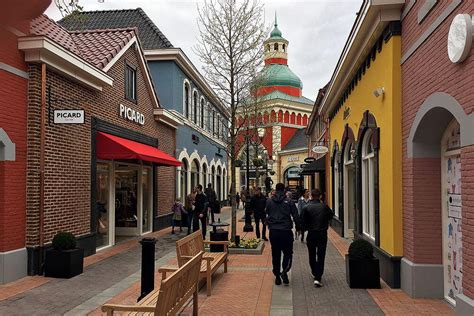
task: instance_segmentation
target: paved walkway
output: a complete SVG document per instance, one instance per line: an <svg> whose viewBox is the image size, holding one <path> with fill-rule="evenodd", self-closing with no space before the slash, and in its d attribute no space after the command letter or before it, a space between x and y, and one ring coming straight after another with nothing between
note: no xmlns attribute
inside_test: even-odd
<svg viewBox="0 0 474 316"><path fill-rule="evenodd" d="M349 289L345 280L344 254L347 253L348 242L330 230L326 269L323 279L325 286L321 288L314 288L308 267L306 245L296 240L294 246L294 257L289 286L275 286L271 268L271 248L268 241L262 255L230 255L229 260L229 271L224 275L222 267L213 278L213 292L211 297L207 297L204 287L199 294L199 315L358 315L454 315L453 311L443 300L432 300L412 299L400 290L392 290L384 284L381 290L361 290ZM0 315L101 315L100 306L105 303L134 304L139 295L140 287L140 248L136 240L131 240L87 258L85 272L81 275L68 280L52 279L37 276L28 278L6 286L0 286ZM186 234L171 235L169 228L152 234L158 237L156 251L156 267L169 264L176 264L175 253L175 241ZM226 207L221 215L215 215L223 221L230 221L230 210ZM253 237L255 233L242 234L243 223L238 221L238 231L242 237ZM193 306L189 303L181 315L190 315ZM161 275L155 274L155 285L159 285ZM239 212L238 219L243 215Z"/></svg>

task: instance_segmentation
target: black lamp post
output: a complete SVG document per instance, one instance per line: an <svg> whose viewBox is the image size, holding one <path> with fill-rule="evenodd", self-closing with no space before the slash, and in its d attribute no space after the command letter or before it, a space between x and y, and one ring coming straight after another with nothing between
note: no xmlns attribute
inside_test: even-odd
<svg viewBox="0 0 474 316"><path fill-rule="evenodd" d="M253 232L253 227L251 222L251 218L250 211L248 208L249 198L249 185L250 169L249 171L250 165L250 157L249 153L250 145L250 136L247 132L247 135L245 136L246 142L246 191L245 189L246 196L246 200L244 212L245 214L245 224L243 228L244 233L245 232Z"/></svg>

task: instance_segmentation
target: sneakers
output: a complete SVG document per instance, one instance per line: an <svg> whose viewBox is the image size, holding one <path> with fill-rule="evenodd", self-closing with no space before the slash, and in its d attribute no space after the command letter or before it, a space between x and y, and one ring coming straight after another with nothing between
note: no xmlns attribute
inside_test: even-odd
<svg viewBox="0 0 474 316"><path fill-rule="evenodd" d="M316 280L314 280L314 286L319 288L323 287L323 285L320 281Z"/></svg>
<svg viewBox="0 0 474 316"><path fill-rule="evenodd" d="M286 272L283 272L281 275L281 279L282 279L284 284L287 285L289 284L289 280L288 276Z"/></svg>
<svg viewBox="0 0 474 316"><path fill-rule="evenodd" d="M281 276L276 276L275 279L275 285L281 285L282 281L280 277Z"/></svg>

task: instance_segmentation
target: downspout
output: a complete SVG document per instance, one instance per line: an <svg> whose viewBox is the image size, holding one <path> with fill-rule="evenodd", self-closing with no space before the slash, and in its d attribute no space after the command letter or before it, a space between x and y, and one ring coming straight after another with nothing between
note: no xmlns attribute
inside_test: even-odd
<svg viewBox="0 0 474 316"><path fill-rule="evenodd" d="M40 130L40 190L39 213L39 271L41 275L43 271L44 253L43 246L44 248L44 181L45 177L44 173L45 165L44 167L45 149L45 128L46 106L46 64L43 63L41 66L41 97Z"/></svg>

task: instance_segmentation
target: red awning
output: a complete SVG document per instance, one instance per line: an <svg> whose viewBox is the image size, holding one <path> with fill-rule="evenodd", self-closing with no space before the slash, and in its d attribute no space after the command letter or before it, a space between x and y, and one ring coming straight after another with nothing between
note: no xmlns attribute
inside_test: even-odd
<svg viewBox="0 0 474 316"><path fill-rule="evenodd" d="M151 146L101 132L98 131L96 141L96 154L98 159L112 160L123 159L134 159L152 162L162 165L169 166L181 166L181 162L177 160L173 157Z"/></svg>

